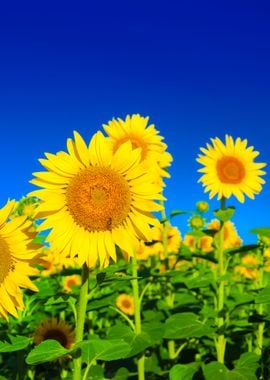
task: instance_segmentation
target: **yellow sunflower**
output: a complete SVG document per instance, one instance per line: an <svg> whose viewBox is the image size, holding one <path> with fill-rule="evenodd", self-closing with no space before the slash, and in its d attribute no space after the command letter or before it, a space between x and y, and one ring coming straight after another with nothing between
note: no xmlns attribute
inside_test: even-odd
<svg viewBox="0 0 270 380"><path fill-rule="evenodd" d="M63 286L64 290L68 293L72 292L72 290L73 286L77 286L81 285L81 276L79 275L73 274L75 275L66 276L64 277L63 282Z"/></svg>
<svg viewBox="0 0 270 380"><path fill-rule="evenodd" d="M234 270L237 274L238 273L247 279L253 280L257 279L259 275L258 268L258 264L259 264L258 260L255 255L250 254L246 254L241 260L241 265L235 267Z"/></svg>
<svg viewBox="0 0 270 380"><path fill-rule="evenodd" d="M123 143L130 141L134 149L135 148L141 148L141 160L144 160L149 163L152 170L156 170L162 176L169 177L168 171L162 169L165 169L171 165L172 157L166 150L167 146L162 140L164 139L159 133L153 124L148 125L149 117L143 117L138 114L134 114L130 116L128 115L124 121L120 118L109 121L107 125L103 125L103 127L109 137L113 151L115 152Z"/></svg>
<svg viewBox="0 0 270 380"><path fill-rule="evenodd" d="M161 187L156 184L152 173L144 171L140 163L141 159L141 149L133 149L130 140L124 143L113 153L107 138L105 138L101 132L95 133L88 147L80 134L74 131L74 141L68 138L67 143L68 153L62 152L55 154L45 153L47 159L40 159L41 163L48 171L33 173L37 177L30 182L42 188L31 193L42 200L37 208L37 218L46 218L37 229L38 231L51 230L47 237L52 249L71 257L78 255L78 262L81 266L84 262L90 267L95 267L98 260L100 267L108 265L110 257L116 262L116 244L131 257L138 245L138 239L149 241L151 237L151 230L149 225L154 225L159 222L151 213L162 209L161 205L154 202L154 200L162 200Z"/></svg>
<svg viewBox="0 0 270 380"><path fill-rule="evenodd" d="M53 318L44 320L37 328L35 332L34 331L33 341L35 344L39 344L44 341L49 339L53 339L58 341L63 347L67 349L71 348L75 340L75 336L73 327L64 321L58 319L54 317Z"/></svg>
<svg viewBox="0 0 270 380"><path fill-rule="evenodd" d="M37 292L38 288L30 281L29 276L33 275L37 275L38 271L31 266L35 261L39 246L35 244L31 243L35 234L29 231L32 223L26 220L26 216L19 216L11 220L8 220L14 209L16 203L14 199L7 202L5 206L0 209L0 316L7 319L9 314L18 317L17 310L23 310L24 306L21 289L20 288L27 288Z"/></svg>
<svg viewBox="0 0 270 380"><path fill-rule="evenodd" d="M204 154L199 154L197 161L205 167L198 170L199 172L204 173L199 180L205 188L205 192L210 192L210 199L217 195L219 199L223 198L228 198L233 194L240 202L244 202L244 195L254 199L254 194L258 194L261 190L262 186L265 182L260 176L266 174L261 169L267 165L264 163L255 163L254 160L259 154L252 146L247 147L247 140L242 140L238 138L234 141L231 136L226 135L225 144L218 138L211 139L213 146L207 143L207 148L199 148Z"/></svg>
<svg viewBox="0 0 270 380"><path fill-rule="evenodd" d="M242 240L239 236L237 232L236 228L233 222L227 220L224 224L224 229L223 244L223 248L226 249L233 248L241 246L242 242ZM216 230L215 237L218 237L220 229L220 221L216 219L214 219L208 224L208 228L211 230Z"/></svg>
<svg viewBox="0 0 270 380"><path fill-rule="evenodd" d="M120 310L126 314L131 315L135 314L134 313L134 301L133 297L127 294L123 293L124 294L120 294L116 299L116 305Z"/></svg>
<svg viewBox="0 0 270 380"><path fill-rule="evenodd" d="M166 240L167 252L170 253L178 253L181 243L181 234L178 228L170 225L166 226L166 234L167 232ZM165 227L163 223L161 223L158 225L153 227L152 230L152 240L154 243L152 247L153 252L155 252L155 254L159 254L161 259L165 259L164 252L163 239L164 229Z"/></svg>

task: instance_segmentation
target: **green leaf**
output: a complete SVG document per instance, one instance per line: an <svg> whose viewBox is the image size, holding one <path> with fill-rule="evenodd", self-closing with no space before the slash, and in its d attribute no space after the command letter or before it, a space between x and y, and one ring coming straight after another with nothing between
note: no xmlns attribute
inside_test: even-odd
<svg viewBox="0 0 270 380"><path fill-rule="evenodd" d="M159 362L156 354L153 354L150 356L145 357L145 372L149 372L159 375L163 374L162 373L162 371L159 365L158 366Z"/></svg>
<svg viewBox="0 0 270 380"><path fill-rule="evenodd" d="M189 312L179 313L173 315L166 320L165 325L165 329L164 338L169 339L184 339L193 337L212 336L213 334L213 330L202 322L198 320L198 316L196 314Z"/></svg>
<svg viewBox="0 0 270 380"><path fill-rule="evenodd" d="M37 346L30 352L26 358L26 363L31 365L32 364L38 364L48 362L56 359L65 355L72 351L65 349L58 341L51 339L49 339L44 341Z"/></svg>
<svg viewBox="0 0 270 380"><path fill-rule="evenodd" d="M129 376L129 372L127 368L123 367L122 367L118 369L114 376L114 380L127 380Z"/></svg>
<svg viewBox="0 0 270 380"><path fill-rule="evenodd" d="M170 371L169 375L169 379L172 380L191 380L193 379L193 375L197 372L199 365L196 363L191 363L189 364L178 364L173 366Z"/></svg>
<svg viewBox="0 0 270 380"><path fill-rule="evenodd" d="M25 349L29 344L31 342L31 338L22 336L8 336L11 343L7 342L0 341L0 352L13 352Z"/></svg>
<svg viewBox="0 0 270 380"><path fill-rule="evenodd" d="M244 253L255 250L255 249L259 248L259 245L255 244L250 244L248 245L247 245L235 248L229 249L228 249L224 252L227 254Z"/></svg>
<svg viewBox="0 0 270 380"><path fill-rule="evenodd" d="M102 366L98 365L92 365L90 369L87 376L87 380L98 380L105 379L104 374L104 370Z"/></svg>
<svg viewBox="0 0 270 380"><path fill-rule="evenodd" d="M227 207L229 208L216 210L215 209L214 214L220 221L225 222L230 220L233 216L235 212L235 208L233 207Z"/></svg>
<svg viewBox="0 0 270 380"><path fill-rule="evenodd" d="M269 286L265 288L261 290L260 290L255 298L255 303L258 304L269 304L270 302L270 286Z"/></svg>
<svg viewBox="0 0 270 380"><path fill-rule="evenodd" d="M95 310L112 305L115 305L115 294L107 296L105 296L99 299L94 300L93 298L89 304L87 310L90 311Z"/></svg>
<svg viewBox="0 0 270 380"><path fill-rule="evenodd" d="M243 376L243 379L250 380L255 380L257 379L256 372L259 366L258 362L260 358L259 356L254 353L250 352L247 352L242 354L235 364L235 368L232 372L240 375Z"/></svg>
<svg viewBox="0 0 270 380"><path fill-rule="evenodd" d="M122 339L102 340L96 338L85 341L80 342L75 346L81 348L82 352L82 361L88 364L95 360L99 360L108 361L121 359L125 358L126 355L130 348L128 344Z"/></svg>
<svg viewBox="0 0 270 380"><path fill-rule="evenodd" d="M213 285L214 283L214 279L212 271L203 275L199 275L196 277L189 279L185 281L186 286L190 289L193 289L205 287L209 287L209 285Z"/></svg>
<svg viewBox="0 0 270 380"><path fill-rule="evenodd" d="M170 218L171 218L178 215L188 214L192 213L190 211L174 210L170 213Z"/></svg>
<svg viewBox="0 0 270 380"><path fill-rule="evenodd" d="M258 378L255 374L256 370L258 367L258 362L259 358L256 354L252 353L244 353L238 360L234 369L230 371L225 365L217 362L212 362L208 364L203 366L203 373L205 377L205 380L255 380Z"/></svg>
<svg viewBox="0 0 270 380"><path fill-rule="evenodd" d="M229 380L228 375L229 371L225 365L218 362L212 362L208 364L207 364L202 367L205 380Z"/></svg>
<svg viewBox="0 0 270 380"><path fill-rule="evenodd" d="M250 233L252 233L262 236L270 237L270 228L268 227L262 227L260 228L256 228L251 230Z"/></svg>

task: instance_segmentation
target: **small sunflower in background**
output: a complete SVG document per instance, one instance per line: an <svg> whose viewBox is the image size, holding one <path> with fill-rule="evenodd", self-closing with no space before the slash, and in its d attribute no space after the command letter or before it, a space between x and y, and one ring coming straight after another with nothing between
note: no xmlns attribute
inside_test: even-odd
<svg viewBox="0 0 270 380"><path fill-rule="evenodd" d="M123 293L124 294L120 294L116 299L116 306L124 313L131 316L134 315L134 309L135 311L134 302L134 298L130 295Z"/></svg>
<svg viewBox="0 0 270 380"><path fill-rule="evenodd" d="M40 324L36 329L33 336L33 342L37 345L44 341L49 339L53 339L59 342L63 347L67 349L71 348L74 343L75 339L75 335L73 327L66 322L62 320L58 320L57 318L53 317L50 319L46 319L42 322Z"/></svg>
<svg viewBox="0 0 270 380"><path fill-rule="evenodd" d="M141 148L141 160L148 164L150 170L156 170L156 173L162 177L169 177L169 174L166 169L170 166L173 159L172 158L171 154L166 151L167 145L163 142L164 138L160 134L153 124L148 125L149 117L143 117L137 113L132 115L127 115L125 121L120 118L110 120L106 126L104 123L103 127L109 138L113 152L115 152L125 142L130 141L133 147L134 148Z"/></svg>
<svg viewBox="0 0 270 380"><path fill-rule="evenodd" d="M75 275L66 276L64 277L63 282L63 287L65 291L65 292L69 293L72 292L74 286L80 286L81 284L81 276L79 275L73 274Z"/></svg>
<svg viewBox="0 0 270 380"><path fill-rule="evenodd" d="M0 314L3 318L8 319L8 314L18 317L17 310L24 310L24 305L21 288L27 288L33 291L38 291L38 289L30 279L29 276L35 276L39 273L33 266L36 262L40 246L31 242L36 234L29 230L32 224L31 221L26 220L26 216L19 216L10 220L9 219L14 210L16 204L15 199L7 202L5 206L0 209Z"/></svg>
<svg viewBox="0 0 270 380"><path fill-rule="evenodd" d="M208 211L209 209L209 203L205 201L198 201L196 204L196 211L201 212L199 213L204 213Z"/></svg>
<svg viewBox="0 0 270 380"><path fill-rule="evenodd" d="M199 180L205 188L205 192L210 192L210 199L217 195L218 199L231 197L232 195L236 197L238 201L244 203L245 195L254 200L254 195L259 194L265 181L260 176L267 174L262 170L267 164L254 162L254 159L260 154L251 146L247 148L247 140L242 140L238 137L234 142L233 136L226 135L224 144L219 138L211 139L212 145L207 144L207 148L200 148L203 154L199 154L197 161L204 166L197 171L203 173Z"/></svg>
<svg viewBox="0 0 270 380"><path fill-rule="evenodd" d="M34 216L38 203L38 199L35 197L30 197L26 196L28 197L22 197L16 204L16 206L13 212L13 216L25 216L29 219L33 221L34 220Z"/></svg>
<svg viewBox="0 0 270 380"><path fill-rule="evenodd" d="M259 263L258 259L255 255L251 254L247 254L241 258L241 264L235 267L234 271L247 279L251 280L255 280L258 278L259 274L258 267Z"/></svg>
<svg viewBox="0 0 270 380"><path fill-rule="evenodd" d="M224 229L223 236L224 234L223 241L223 248L226 249L233 248L241 246L242 242L242 240L239 236L237 232L237 230L233 222L229 221L225 221L227 222L224 222ZM213 237L218 238L221 225L219 220L215 219L214 219L208 224L208 228L211 230L215 230L217 231Z"/></svg>
<svg viewBox="0 0 270 380"><path fill-rule="evenodd" d="M78 265L86 263L88 267L95 267L98 262L100 267L108 266L110 258L117 260L115 244L127 253L129 257L133 256L138 244L138 239L149 241L151 237L150 225L154 225L160 222L151 213L162 209L161 205L154 201L165 199L161 194L162 187L155 182L156 179L151 172L145 172L144 167L141 162L141 149L134 149L130 141L122 142L113 153L108 138L105 138L101 132L96 133L88 146L78 132L74 132L74 140L68 138L67 143L68 153L62 151L54 154L45 153L47 159L40 159L41 163L48 171L34 173L36 178L30 182L42 188L29 194L37 197L41 200L37 208L36 217L46 219L37 227L37 231L51 230L46 239L52 249L69 257L78 256Z"/></svg>
<svg viewBox="0 0 270 380"><path fill-rule="evenodd" d="M200 215L194 215L190 217L188 221L188 224L191 228L196 230L203 229L203 228L205 224L205 219Z"/></svg>

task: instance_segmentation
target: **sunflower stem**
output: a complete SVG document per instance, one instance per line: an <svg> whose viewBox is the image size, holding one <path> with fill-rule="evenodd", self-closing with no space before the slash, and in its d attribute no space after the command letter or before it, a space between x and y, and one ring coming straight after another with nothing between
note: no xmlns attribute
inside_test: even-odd
<svg viewBox="0 0 270 380"><path fill-rule="evenodd" d="M263 348L264 334L265 322L263 322L265 321L259 322L258 327L256 334L256 342L255 353L260 356L262 355ZM260 256L260 261L259 265L260 265L257 285L258 289L260 289L264 288L264 264L263 249ZM262 303L257 305L257 311L260 316L263 316L264 312L264 304Z"/></svg>
<svg viewBox="0 0 270 380"><path fill-rule="evenodd" d="M88 266L84 262L82 269L82 275L81 273L82 280L82 284L80 289L79 300L77 306L77 316L75 336L75 344L76 344L83 340L84 327L86 311L87 306L88 284L89 274L89 270ZM79 357L74 358L74 367L73 380L81 380L81 366L82 362L81 360L81 356L77 356Z"/></svg>
<svg viewBox="0 0 270 380"><path fill-rule="evenodd" d="M224 333L224 314L225 292L225 284L224 277L226 269L224 263L224 252L223 248L224 242L224 222L220 221L219 241L218 246L217 252L218 266L218 280L217 299L216 310L217 314L217 318L216 322L217 326L216 350L217 354L217 361L223 364L225 355L226 341ZM223 196L221 199L221 209L224 210L225 208L225 199Z"/></svg>
<svg viewBox="0 0 270 380"><path fill-rule="evenodd" d="M141 308L139 292L138 275L137 262L136 257L135 255L132 259L132 278L131 282L133 291L134 303L135 311L134 309L135 329L136 335L139 335L141 332ZM138 379L139 380L145 380L144 363L144 354L142 354L138 359L137 363Z"/></svg>

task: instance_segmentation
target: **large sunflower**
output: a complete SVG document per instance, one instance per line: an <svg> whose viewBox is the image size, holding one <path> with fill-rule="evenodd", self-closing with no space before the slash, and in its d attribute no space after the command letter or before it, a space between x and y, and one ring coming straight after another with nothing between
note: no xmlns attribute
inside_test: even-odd
<svg viewBox="0 0 270 380"><path fill-rule="evenodd" d="M36 178L31 182L43 188L30 193L42 200L37 208L37 218L47 218L38 228L39 231L51 229L46 240L51 243L52 249L73 257L78 254L78 262L81 266L85 261L89 267L94 267L99 258L100 267L108 264L109 258L116 260L116 245L132 256L138 244L138 239L151 240L151 230L149 225L155 225L159 221L149 212L158 211L162 208L152 200L156 199L162 200L161 187L154 183L155 179L150 172L146 173L141 163L141 149L133 149L131 141L123 142L113 153L108 140L101 132L95 133L88 147L80 134L74 131L74 140L68 138L67 143L68 153L60 152L55 155L46 153L47 159L41 159L40 162L48 171L35 173Z"/></svg>
<svg viewBox="0 0 270 380"><path fill-rule="evenodd" d="M36 286L30 281L29 276L38 274L37 270L31 266L35 259L36 254L35 250L38 246L31 243L34 236L29 230L32 224L30 221L26 221L26 216L18 216L11 220L8 220L14 209L16 202L13 200L7 202L5 206L0 211L0 316L7 319L9 313L17 318L17 310L22 310L24 306L20 287L28 288L34 291L38 290Z"/></svg>
<svg viewBox="0 0 270 380"><path fill-rule="evenodd" d="M247 147L247 140L242 140L238 138L234 141L231 136L226 135L225 144L218 138L211 139L213 146L207 143L207 148L199 148L204 154L199 156L196 161L205 166L197 171L204 173L199 180L205 188L205 192L210 191L210 199L217 195L219 199L223 198L228 198L233 194L240 202L244 202L244 195L254 199L254 194L258 194L262 188L262 184L266 182L260 176L266 174L261 169L267 164L263 163L255 163L254 159L258 156L259 152L253 150L253 146Z"/></svg>
<svg viewBox="0 0 270 380"><path fill-rule="evenodd" d="M115 152L121 145L127 141L132 143L133 148L141 148L141 159L150 164L151 169L159 172L161 176L169 177L169 174L165 169L170 166L173 157L166 151L167 145L162 140L164 139L160 134L153 124L148 125L149 117L143 117L138 114L134 114L130 116L128 114L124 121L120 118L109 121L107 125L103 125L103 127L109 137L113 151Z"/></svg>

